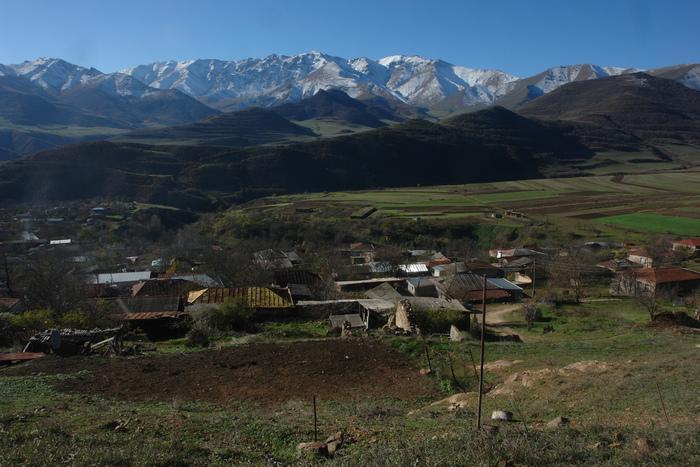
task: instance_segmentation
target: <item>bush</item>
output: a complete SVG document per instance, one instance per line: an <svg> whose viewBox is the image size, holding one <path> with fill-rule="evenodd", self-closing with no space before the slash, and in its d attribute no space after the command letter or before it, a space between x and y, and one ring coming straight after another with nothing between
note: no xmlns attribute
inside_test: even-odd
<svg viewBox="0 0 700 467"><path fill-rule="evenodd" d="M200 322L195 322L186 335L186 345L191 347L196 346L204 347L208 347L210 343L210 338L212 334L212 329L205 325Z"/></svg>
<svg viewBox="0 0 700 467"><path fill-rule="evenodd" d="M242 299L235 299L227 301L219 307L212 309L209 320L212 327L217 330L222 331L237 331L241 332L249 330L252 328L253 311L248 305L246 301Z"/></svg>
<svg viewBox="0 0 700 467"><path fill-rule="evenodd" d="M527 330L531 329L534 323L542 320L543 316L542 310L538 306L534 304L530 303L531 304L526 304L521 307L521 311L529 329Z"/></svg>
<svg viewBox="0 0 700 467"><path fill-rule="evenodd" d="M195 309L191 312L193 323L192 328L199 326L210 330L212 334L234 331L241 332L249 331L254 329L253 320L253 312L244 299L236 299L227 301L218 307L209 307L205 306Z"/></svg>
<svg viewBox="0 0 700 467"><path fill-rule="evenodd" d="M29 310L19 314L10 316L9 321L11 325L17 328L34 331L41 331L56 326L57 322L53 311L49 309L38 309L36 310Z"/></svg>
<svg viewBox="0 0 700 467"><path fill-rule="evenodd" d="M452 324L462 330L469 329L469 314L458 310L414 310L413 314L416 324L423 334L437 333L448 333Z"/></svg>

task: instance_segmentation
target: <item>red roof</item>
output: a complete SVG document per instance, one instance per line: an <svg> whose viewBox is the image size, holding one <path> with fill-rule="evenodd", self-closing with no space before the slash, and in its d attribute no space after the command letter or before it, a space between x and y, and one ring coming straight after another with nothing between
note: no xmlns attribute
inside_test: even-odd
<svg viewBox="0 0 700 467"><path fill-rule="evenodd" d="M700 238L686 238L688 239L683 239L675 241L673 243L687 246L691 247L700 248Z"/></svg>
<svg viewBox="0 0 700 467"><path fill-rule="evenodd" d="M660 268L649 268L636 271L635 274L638 280L644 280L648 282L658 284L691 281L700 281L700 272L693 271L688 269L676 267L664 267Z"/></svg>

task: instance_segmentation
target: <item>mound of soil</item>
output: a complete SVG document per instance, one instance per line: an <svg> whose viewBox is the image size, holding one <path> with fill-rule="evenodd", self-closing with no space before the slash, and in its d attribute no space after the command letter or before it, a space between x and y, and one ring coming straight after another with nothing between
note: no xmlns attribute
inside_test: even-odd
<svg viewBox="0 0 700 467"><path fill-rule="evenodd" d="M680 326L692 328L700 328L700 321L694 319L683 312L674 312L676 313L666 312L655 315L652 321L651 325L661 327L668 326L672 327L676 326Z"/></svg>
<svg viewBox="0 0 700 467"><path fill-rule="evenodd" d="M99 394L104 397L134 400L204 400L218 402L233 400L251 401L263 405L275 405L290 400L310 399L314 394L325 400L374 399L384 397L408 400L434 395L436 391L429 379L420 376L417 369L403 353L378 343L362 341L327 340L286 344L258 344L185 354L123 359L94 357L44 358L7 371L7 375L30 375L38 373L58 374L89 370L73 377L53 383L58 389L66 392Z"/></svg>

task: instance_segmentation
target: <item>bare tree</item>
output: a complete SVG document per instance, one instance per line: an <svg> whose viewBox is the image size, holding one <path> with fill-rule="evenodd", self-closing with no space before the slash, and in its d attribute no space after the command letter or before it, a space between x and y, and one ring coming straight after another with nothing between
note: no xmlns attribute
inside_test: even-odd
<svg viewBox="0 0 700 467"><path fill-rule="evenodd" d="M18 282L28 307L37 309L42 308L49 309L60 315L76 307L81 299L82 278L76 272L74 268L59 255L53 253L36 259L28 264L19 274Z"/></svg>

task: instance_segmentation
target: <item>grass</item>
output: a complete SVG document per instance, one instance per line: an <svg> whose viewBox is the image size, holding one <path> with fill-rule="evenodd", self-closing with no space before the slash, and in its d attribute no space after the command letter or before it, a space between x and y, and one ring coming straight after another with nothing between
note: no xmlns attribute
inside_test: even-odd
<svg viewBox="0 0 700 467"><path fill-rule="evenodd" d="M529 331L516 312L508 324L524 336L525 343L487 342L486 361L521 360L510 368L487 370L486 385L502 385L514 373L547 371L544 378L534 378L532 386L514 386L512 394L486 395L483 408L487 421L492 410L512 410L518 422L501 424L499 434L488 436L474 431L475 405L452 411L429 405L432 400L400 401L389 399L338 402L318 400L319 431L321 439L339 430L349 439L332 462L341 465L492 465L508 460L520 465L570 464L643 465L698 465L700 461L700 407L697 403L697 389L700 384L700 362L697 358L698 335L646 327L646 314L633 301L623 300L544 308L544 320ZM149 401L106 400L92 395L60 393L52 387L53 380L73 376L41 376L7 377L0 372L0 465L51 464L105 464L174 465L327 463L318 459L297 456L296 444L314 439L310 401L292 400L274 408L231 400L220 404L181 400ZM382 337L387 343L410 355L417 368L426 366L425 347L429 348L434 373L431 377L447 396L454 388L450 370L450 358L459 383L468 390L476 388L469 350L478 361L478 343L471 339L458 343L439 337L416 338ZM320 321L263 324L260 337L274 340L321 337L326 326ZM582 360L596 360L610 366L605 371L560 373L557 369ZM544 429L544 423L558 415L570 417L572 426L555 430ZM635 447L637 438L649 438L652 448L648 452ZM167 345L174 350L183 343L174 340ZM553 326L554 332L542 334L544 325ZM342 384L342 376L328 375ZM661 392L668 420L660 403Z"/></svg>
<svg viewBox="0 0 700 467"><path fill-rule="evenodd" d="M700 235L700 219L695 219L684 217L668 216L650 213L632 213L613 216L607 216L595 220L598 222L619 226L635 230L639 230L656 233L664 233L693 236Z"/></svg>

